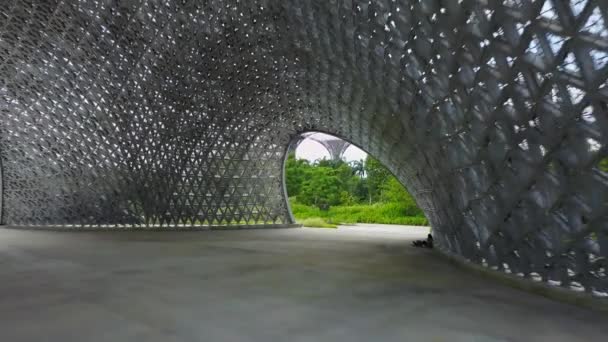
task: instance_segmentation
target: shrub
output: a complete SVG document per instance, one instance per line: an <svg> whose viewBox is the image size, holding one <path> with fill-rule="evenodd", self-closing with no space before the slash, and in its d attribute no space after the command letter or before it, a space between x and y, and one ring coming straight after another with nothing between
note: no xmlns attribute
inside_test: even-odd
<svg viewBox="0 0 608 342"><path fill-rule="evenodd" d="M428 225L428 221L423 215L421 211L415 205L411 206L400 203L380 203L369 205L335 206L326 211L322 211L317 208L305 205L292 200L291 204L292 211L297 220L302 220L310 218L321 218L326 222L335 224L350 223L368 223L391 224L414 225Z"/></svg>
<svg viewBox="0 0 608 342"><path fill-rule="evenodd" d="M337 225L335 224L330 223L326 222L323 218L317 217L311 217L313 218L308 218L300 220L298 220L299 223L306 227L325 228L337 228Z"/></svg>

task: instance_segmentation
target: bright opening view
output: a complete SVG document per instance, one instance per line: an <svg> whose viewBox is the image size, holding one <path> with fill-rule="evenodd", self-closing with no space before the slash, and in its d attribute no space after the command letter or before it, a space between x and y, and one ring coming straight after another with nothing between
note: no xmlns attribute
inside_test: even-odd
<svg viewBox="0 0 608 342"><path fill-rule="evenodd" d="M360 149L346 141L324 133L311 132L304 134L293 143L285 166L287 190L292 211L297 222L309 227L317 227L334 228L341 224L368 223L410 225L428 225L428 221L409 193L393 175L378 161Z"/></svg>

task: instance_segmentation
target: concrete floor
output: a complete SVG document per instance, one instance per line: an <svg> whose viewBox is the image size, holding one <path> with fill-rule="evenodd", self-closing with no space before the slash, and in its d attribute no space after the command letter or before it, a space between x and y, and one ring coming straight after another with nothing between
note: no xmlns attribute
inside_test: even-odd
<svg viewBox="0 0 608 342"><path fill-rule="evenodd" d="M191 232L43 232L0 229L0 341L265 341L605 341L608 335L607 315L559 303L502 286L453 267L429 250L410 248L410 240L426 236L427 229L393 226L359 226L334 229L304 229Z"/></svg>

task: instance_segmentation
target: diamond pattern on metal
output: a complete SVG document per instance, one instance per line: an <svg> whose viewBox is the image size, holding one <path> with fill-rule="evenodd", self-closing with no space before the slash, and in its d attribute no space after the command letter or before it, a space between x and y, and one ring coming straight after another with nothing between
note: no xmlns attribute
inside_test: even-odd
<svg viewBox="0 0 608 342"><path fill-rule="evenodd" d="M177 225L290 223L282 185L281 164L290 141L304 131L328 131L365 149L382 162L407 186L432 223L440 247L482 264L532 279L600 294L607 292L608 210L608 81L608 2L601 0L421 0L226 0L222 1L96 0L9 0L0 2L0 149L3 180L3 223L15 225Z"/></svg>

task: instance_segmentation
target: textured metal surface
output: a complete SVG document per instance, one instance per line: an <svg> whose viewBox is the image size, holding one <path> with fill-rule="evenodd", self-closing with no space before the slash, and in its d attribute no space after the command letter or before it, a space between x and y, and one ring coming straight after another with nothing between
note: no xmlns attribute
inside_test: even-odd
<svg viewBox="0 0 608 342"><path fill-rule="evenodd" d="M362 147L385 164L408 188L431 221L439 246L473 261L533 279L602 294L608 289L606 273L608 249L607 190L608 4L602 0L574 1L559 0L459 1L326 0L126 1L99 0L31 1L0 1L0 149L3 171L3 223L27 225L101 225L110 224L149 225L286 223L290 221L281 181L282 159L290 141L301 132L317 130L334 134Z"/></svg>

